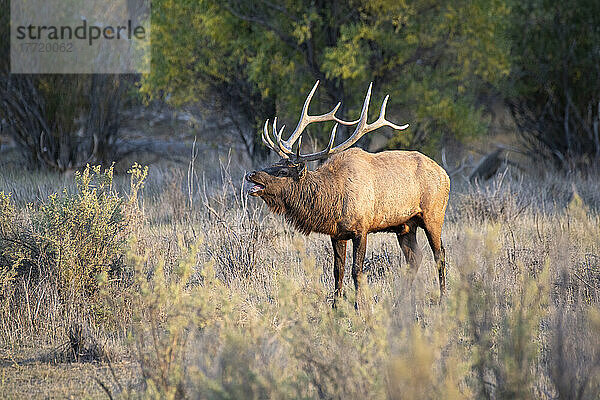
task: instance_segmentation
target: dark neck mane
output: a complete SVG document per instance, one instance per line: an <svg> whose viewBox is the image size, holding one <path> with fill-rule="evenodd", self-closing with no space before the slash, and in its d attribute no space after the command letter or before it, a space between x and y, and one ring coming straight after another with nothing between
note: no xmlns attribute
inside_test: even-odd
<svg viewBox="0 0 600 400"><path fill-rule="evenodd" d="M282 197L283 205L283 209L279 211L295 228L305 234L312 232L316 232L331 235L335 234L336 228L336 222L341 219L342 201L339 190L334 187L334 182L325 178L322 171L318 171L308 172L302 180L293 183L285 189Z"/></svg>

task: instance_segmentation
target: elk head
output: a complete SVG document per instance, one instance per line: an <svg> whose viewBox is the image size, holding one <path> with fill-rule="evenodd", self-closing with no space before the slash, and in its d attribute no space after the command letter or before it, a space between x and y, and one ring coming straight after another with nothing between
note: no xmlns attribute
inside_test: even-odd
<svg viewBox="0 0 600 400"><path fill-rule="evenodd" d="M298 182L306 176L307 170L306 164L303 162L296 163L289 159L281 159L280 161L260 171L256 171L252 172L247 175L247 180L253 184L248 193L252 196L271 197L276 197L282 194L284 188L288 187L294 182Z"/></svg>

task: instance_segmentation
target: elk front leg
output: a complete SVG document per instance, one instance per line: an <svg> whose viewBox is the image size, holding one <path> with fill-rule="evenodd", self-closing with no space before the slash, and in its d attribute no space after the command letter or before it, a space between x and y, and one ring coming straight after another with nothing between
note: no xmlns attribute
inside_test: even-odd
<svg viewBox="0 0 600 400"><path fill-rule="evenodd" d="M366 234L362 234L352 240L353 242L353 260L352 275L355 287L356 295L355 308L358 308L358 303L360 292L360 286L362 279L363 266L366 250L367 238Z"/></svg>
<svg viewBox="0 0 600 400"><path fill-rule="evenodd" d="M334 271L333 269L335 283L335 287L334 300L333 306L335 309L337 297L342 296L343 286L343 281L345 265L346 250L347 240L337 240L332 237L331 240L333 248L334 260Z"/></svg>

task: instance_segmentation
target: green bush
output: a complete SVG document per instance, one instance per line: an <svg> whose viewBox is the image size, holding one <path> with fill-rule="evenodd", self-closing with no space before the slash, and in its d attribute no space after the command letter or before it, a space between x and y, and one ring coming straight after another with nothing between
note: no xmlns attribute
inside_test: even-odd
<svg viewBox="0 0 600 400"><path fill-rule="evenodd" d="M82 291L89 295L97 290L98 276L110 273L115 274L122 271L122 257L125 251L126 240L132 228L130 224L132 205L112 189L113 171L112 167L103 171L100 166L91 167L87 166L83 171L75 173L76 188L74 193L70 193L65 189L62 193L51 195L36 209L29 205L30 215L26 225L21 225L21 233L14 219L16 212L8 197L4 198L3 216L5 221L13 225L12 232L2 232L6 235L1 240L12 244L3 248L3 255L12 262L8 267L24 273L25 269L34 270L39 276L44 275L55 281L62 291L69 290Z"/></svg>
<svg viewBox="0 0 600 400"><path fill-rule="evenodd" d="M102 170L101 166L87 167L82 171L75 173L75 188L71 191L64 189L59 193L52 194L37 207L30 203L20 210L13 203L9 195L0 192L0 281L5 317L25 312L19 303L26 303L28 325L34 330L43 325L38 318L41 306L48 306L54 310L63 309L69 315L94 319L103 314L99 308L95 296L101 284L108 280L122 284L129 278L123 262L129 238L139 224L141 213L138 204L138 192L142 187L148 171L136 164L130 171L131 181L129 196L125 198L113 189L113 167ZM31 303L36 311L31 312Z"/></svg>
<svg viewBox="0 0 600 400"><path fill-rule="evenodd" d="M53 272L60 285L64 288L74 286L74 290L81 289L88 293L95 292L98 275L118 270L127 229L127 223L123 210L123 200L112 189L112 168L102 172L99 167L87 168L82 172L75 175L77 187L76 193L71 195L64 191L62 196L52 195L40 208L33 223L33 228L39 242L48 252L52 261Z"/></svg>

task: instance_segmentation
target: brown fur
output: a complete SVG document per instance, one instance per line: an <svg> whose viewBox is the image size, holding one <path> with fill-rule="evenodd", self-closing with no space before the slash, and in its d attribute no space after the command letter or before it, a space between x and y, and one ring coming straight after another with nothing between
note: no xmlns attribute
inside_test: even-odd
<svg viewBox="0 0 600 400"><path fill-rule="evenodd" d="M354 249L353 278L358 289L366 245L366 237L369 232L396 232L401 247L412 270L416 272L421 258L416 239L416 227L424 228L438 266L441 294L445 289L445 272L444 249L441 242L441 234L450 186L449 176L439 165L421 153L412 151L386 151L378 153L369 153L355 147L330 157L328 161L315 171L307 171L304 164L283 160L273 166L249 174L247 180L259 186L253 187L252 195L261 197L273 212L284 215L287 220L303 233L317 232L331 236L334 249L334 274L336 278L336 293L340 294L343 275L346 241L352 238Z"/></svg>

